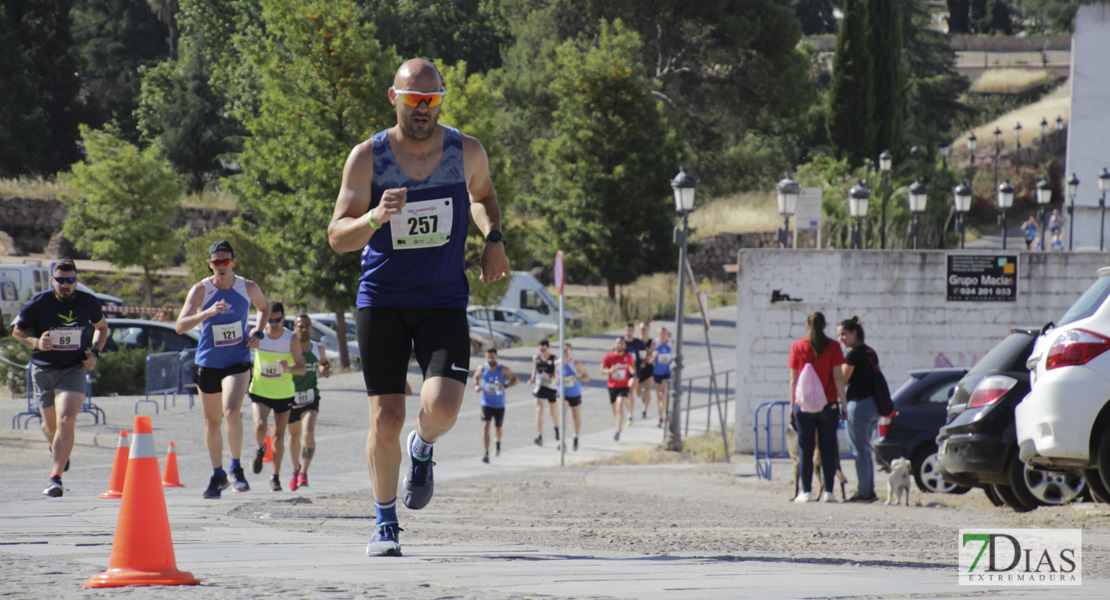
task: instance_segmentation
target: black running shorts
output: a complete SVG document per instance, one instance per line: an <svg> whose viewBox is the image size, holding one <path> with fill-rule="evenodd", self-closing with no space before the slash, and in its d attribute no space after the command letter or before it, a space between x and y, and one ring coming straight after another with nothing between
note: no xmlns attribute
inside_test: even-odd
<svg viewBox="0 0 1110 600"><path fill-rule="evenodd" d="M368 307L357 310L356 325L364 379L367 395L404 394L409 361L413 352L425 378L445 377L464 383L468 383L470 351L469 325L464 310L451 308Z"/></svg>
<svg viewBox="0 0 1110 600"><path fill-rule="evenodd" d="M624 387L622 388L608 388L610 399L610 403L613 404L621 397L628 397L629 393L629 387Z"/></svg>
<svg viewBox="0 0 1110 600"><path fill-rule="evenodd" d="M493 420L495 427L502 428L505 412L505 407L497 408L485 406L481 406L481 421L488 421Z"/></svg>
<svg viewBox="0 0 1110 600"><path fill-rule="evenodd" d="M564 398L570 407L576 407L581 404L582 396L568 396Z"/></svg>
<svg viewBox="0 0 1110 600"><path fill-rule="evenodd" d="M193 373L194 381L201 392L208 394L222 393L222 380L226 377L245 372L250 372L252 368L252 363L248 362L234 364L225 368L212 368L194 364L193 369Z"/></svg>

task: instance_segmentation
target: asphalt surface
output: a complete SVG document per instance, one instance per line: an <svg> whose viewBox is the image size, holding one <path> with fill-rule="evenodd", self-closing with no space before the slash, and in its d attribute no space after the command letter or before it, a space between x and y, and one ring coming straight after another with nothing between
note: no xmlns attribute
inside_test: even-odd
<svg viewBox="0 0 1110 600"><path fill-rule="evenodd" d="M1104 598L1107 581L1088 580L1078 589L1047 588L1004 590L958 587L949 565L913 565L895 569L836 560L783 560L747 555L742 547L723 555L674 552L663 556L580 548L478 541L459 545L436 544L433 531L402 538L403 558L368 558L364 528L331 528L325 533L272 526L254 508L257 503L286 499L291 503L362 493L366 519L374 518L364 451L368 414L360 373L347 373L322 380L322 403L309 488L276 494L267 490L268 463L260 475L247 474L253 490L238 495L229 489L219 501L200 498L211 471L202 435L201 412L182 395L155 415L152 403L139 405L140 414L151 414L161 468L169 441L175 441L183 488L164 490L177 566L201 579L200 586L90 590L81 584L108 567L121 502L97 498L106 489L120 429L132 429L136 397L95 398L107 414L107 423L95 424L89 414L80 415L72 468L65 476L65 497L55 500L41 495L49 469L47 447L33 420L30 429L0 429L0 471L6 484L0 487L0 598L83 598L136 594L143 598L258 598L554 598L915 598L1044 597ZM535 472L563 469L549 418L545 415L543 448L533 444L535 409L526 384L509 389L503 453L490 464L482 464L478 399L470 390L455 428L435 445L437 487L494 473ZM664 433L652 419L638 419L614 442L614 425L597 365L617 334L573 340L577 358L586 363L595 381L585 390L580 451L565 454L567 466L602 460L632 449L660 446ZM735 368L735 306L713 310L710 343L718 371ZM687 319L685 353L690 378L709 373L709 365L700 317ZM527 379L532 348L503 351L502 362ZM751 456L741 456L729 467L738 478L754 474ZM251 457L250 417L245 415L244 463ZM412 427L419 401L412 396L403 440ZM704 427L706 412L693 413L691 432ZM667 472L686 467L670 465L657 471L660 485L667 485ZM285 487L291 470L287 457L281 472ZM12 414L23 405L13 400L4 402ZM410 518L405 508L398 508L402 527ZM409 381L419 390L419 375L410 372ZM711 529L690 535L713 535ZM473 356L472 370L482 358Z"/></svg>

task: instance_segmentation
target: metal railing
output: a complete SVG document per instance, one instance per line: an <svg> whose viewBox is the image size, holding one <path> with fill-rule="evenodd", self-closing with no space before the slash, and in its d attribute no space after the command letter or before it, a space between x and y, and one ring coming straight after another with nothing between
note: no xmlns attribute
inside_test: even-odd
<svg viewBox="0 0 1110 600"><path fill-rule="evenodd" d="M22 428L28 428L31 418L38 418L41 424L42 417L38 405L34 398L34 383L32 377L30 364L22 365L0 356L0 361L18 369L23 369L25 373L26 405L25 410L19 412L13 417L12 424L13 429L19 428L20 419L23 419ZM79 412L93 415L95 425L100 423L102 419L106 422L106 415L105 411L92 402L93 394L91 372L86 372L86 390L85 399Z"/></svg>
<svg viewBox="0 0 1110 600"><path fill-rule="evenodd" d="M789 452L786 445L785 431L790 419L790 401L764 402L756 407L753 415L754 455L757 477L771 480L772 458L789 458ZM847 421L839 420L837 430L837 442L840 459L856 458L850 444L846 443L847 435ZM871 440L877 439L877 425L872 431ZM777 414L777 422L773 417ZM771 412L777 409L777 413Z"/></svg>
<svg viewBox="0 0 1110 600"><path fill-rule="evenodd" d="M690 428L692 410L705 409L705 432L712 432L714 411L716 412L722 431L722 437L726 462L729 462L730 454L727 437L728 405L732 398L731 379L735 368L712 375L705 375L689 378L683 378L683 391L685 398L683 433L683 438L688 437ZM701 403L694 405L694 396L696 392ZM666 428L664 428L664 444L666 440ZM719 383L723 377L724 384Z"/></svg>

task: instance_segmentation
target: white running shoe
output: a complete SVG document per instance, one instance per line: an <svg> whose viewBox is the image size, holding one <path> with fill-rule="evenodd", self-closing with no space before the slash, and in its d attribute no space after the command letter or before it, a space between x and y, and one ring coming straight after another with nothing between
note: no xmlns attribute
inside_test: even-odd
<svg viewBox="0 0 1110 600"><path fill-rule="evenodd" d="M813 501L813 496L812 492L803 492L805 491L799 493L797 497L793 501L796 503L804 503Z"/></svg>
<svg viewBox="0 0 1110 600"><path fill-rule="evenodd" d="M833 494L827 491L823 491L820 497L820 502L833 503L837 503L838 501Z"/></svg>

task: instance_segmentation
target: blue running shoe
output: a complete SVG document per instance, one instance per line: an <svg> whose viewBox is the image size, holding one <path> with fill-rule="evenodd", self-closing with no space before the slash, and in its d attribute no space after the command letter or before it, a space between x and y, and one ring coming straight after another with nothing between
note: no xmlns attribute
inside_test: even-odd
<svg viewBox="0 0 1110 600"><path fill-rule="evenodd" d="M366 549L368 556L402 556L399 540L399 532L403 531L396 522L391 523L378 523Z"/></svg>
<svg viewBox="0 0 1110 600"><path fill-rule="evenodd" d="M426 506L432 497L434 490L433 469L434 464L430 453L427 460L422 461L411 457L411 448L414 437L418 434L414 429L408 438L406 447L410 454L410 468L402 482L401 497L406 507L413 510L418 510Z"/></svg>
<svg viewBox="0 0 1110 600"><path fill-rule="evenodd" d="M210 480L210 484L203 494L203 498L208 499L219 499L221 496L221 491L229 486L230 483L226 476L220 477L222 476L213 475Z"/></svg>
<svg viewBox="0 0 1110 600"><path fill-rule="evenodd" d="M250 490L250 486L246 480L244 474L242 466L232 469L233 481L233 489L237 492L245 492Z"/></svg>
<svg viewBox="0 0 1110 600"><path fill-rule="evenodd" d="M48 486L44 489L43 494L49 497L63 497L63 488L61 478L57 476L49 478Z"/></svg>

